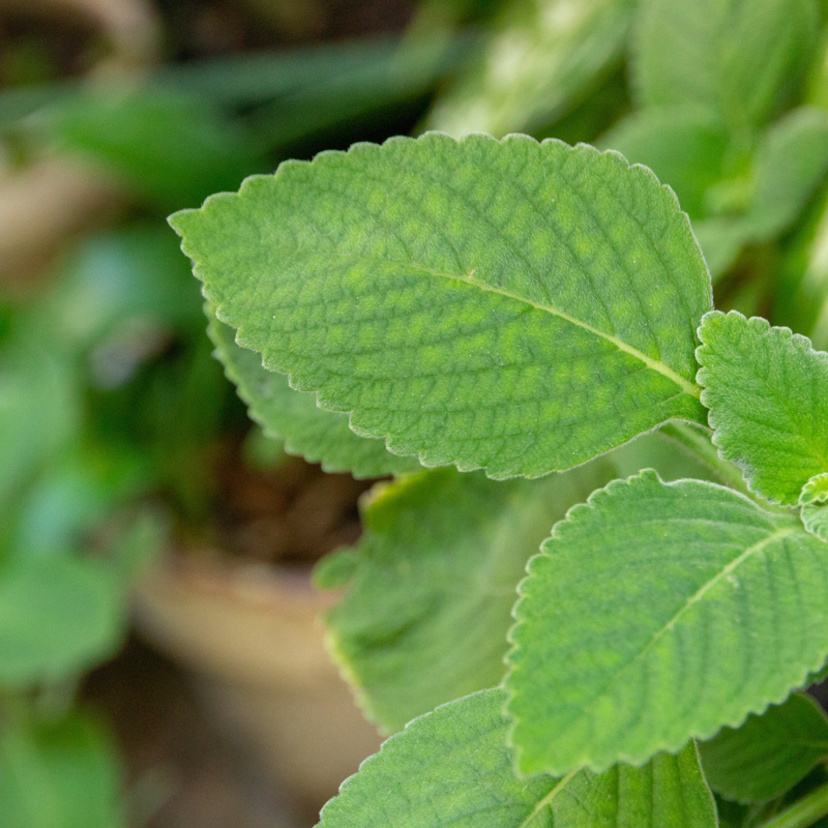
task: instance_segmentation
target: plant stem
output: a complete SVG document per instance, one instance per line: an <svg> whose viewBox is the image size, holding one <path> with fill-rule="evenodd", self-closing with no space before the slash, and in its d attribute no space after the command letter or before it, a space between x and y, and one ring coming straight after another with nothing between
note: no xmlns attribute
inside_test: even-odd
<svg viewBox="0 0 828 828"><path fill-rule="evenodd" d="M779 814L762 823L758 828L807 828L823 817L828 815L828 785L823 785L812 792Z"/></svg>

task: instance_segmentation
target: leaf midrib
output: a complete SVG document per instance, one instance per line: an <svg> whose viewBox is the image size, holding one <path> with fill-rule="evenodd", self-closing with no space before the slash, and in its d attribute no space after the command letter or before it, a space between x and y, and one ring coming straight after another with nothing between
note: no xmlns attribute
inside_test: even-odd
<svg viewBox="0 0 828 828"><path fill-rule="evenodd" d="M678 385L682 392L696 399L700 399L702 389L694 382L689 381L660 360L653 359L616 336L607 333L551 305L537 302L515 293L475 278L473 269L468 273L450 273L429 268L425 266L409 262L396 262L384 259L377 262L386 265L395 265L404 269L463 283L486 292L492 293L521 303L543 312L549 313L608 342L621 351L642 362L647 368L660 374Z"/></svg>

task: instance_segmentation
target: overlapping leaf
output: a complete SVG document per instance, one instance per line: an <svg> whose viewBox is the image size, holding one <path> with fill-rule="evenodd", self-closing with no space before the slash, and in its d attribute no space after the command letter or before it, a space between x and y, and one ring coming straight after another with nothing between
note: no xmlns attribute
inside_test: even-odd
<svg viewBox="0 0 828 828"><path fill-rule="evenodd" d="M784 704L771 706L762 716L751 716L737 731L726 727L714 739L699 746L706 778L715 791L729 799L745 803L762 802L782 795L797 783L817 764L828 755L828 721L824 713L812 699L800 694L793 694Z"/></svg>
<svg viewBox="0 0 828 828"><path fill-rule="evenodd" d="M349 592L327 616L329 648L357 689L366 713L388 730L394 730L437 705L500 682L515 590L528 560L553 525L574 504L612 477L609 464L597 461L583 468L533 481L492 482L479 473L462 475L451 469L436 470L382 488L364 512L365 534L357 547L328 560L318 572L319 581L331 580L332 571L349 571Z"/></svg>
<svg viewBox="0 0 828 828"><path fill-rule="evenodd" d="M792 333L789 328L772 327L762 318L747 319L736 311L725 314L714 312L705 316L699 334L703 344L696 353L702 366L697 379L704 388L702 399L710 410L709 421L714 430L713 440L724 457L741 467L750 488L773 502L795 506L804 484L815 475L828 471L828 353L814 351L808 338Z"/></svg>
<svg viewBox="0 0 828 828"><path fill-rule="evenodd" d="M261 353L237 346L233 329L218 321L212 309L208 309L209 322L208 331L229 379L236 384L241 398L247 403L251 417L262 425L269 436L284 440L287 452L303 455L309 462L321 462L323 468L328 472L349 471L356 477L375 477L416 471L422 468L416 459L390 454L381 440L362 438L349 428L347 415L319 408L314 395L292 389L286 376L263 368Z"/></svg>
<svg viewBox="0 0 828 828"><path fill-rule="evenodd" d="M265 366L289 374L294 388L317 392L320 406L351 413L351 427L359 434L385 437L392 452L419 455L425 465L455 464L462 469L486 468L490 477L533 476L577 465L672 417L700 418L693 354L695 325L711 304L709 278L688 224L672 193L642 167L630 167L619 155L515 136L499 142L476 134L458 143L444 135L428 134L417 140L392 139L382 146L358 144L347 153L323 153L311 163L288 162L273 176L250 178L239 193L211 197L201 210L180 212L171 219L220 318L239 328L238 343L263 353Z"/></svg>
<svg viewBox="0 0 828 828"><path fill-rule="evenodd" d="M564 773L583 766L602 770L619 761L642 762L659 750L676 750L691 737L705 738L782 699L824 663L828 648L824 611L828 597L828 547L804 531L792 515L767 513L745 496L707 482L687 480L665 485L652 470L625 481L615 481L569 512L529 566L529 576L521 585L506 683L519 767L525 772Z"/></svg>
<svg viewBox="0 0 828 828"><path fill-rule="evenodd" d="M785 87L807 65L818 29L819 13L816 0L697 0L685 3L672 0L643 0L638 21L632 65L634 85L642 103L649 106L698 105L708 109L736 129L761 122L769 115Z"/></svg>
<svg viewBox="0 0 828 828"><path fill-rule="evenodd" d="M659 755L642 768L616 767L598 777L586 770L562 779L542 775L528 781L516 778L505 738L508 723L502 712L505 695L501 689L483 691L444 706L410 723L404 732L390 738L378 754L364 762L358 774L344 782L340 794L323 808L319 828L494 828L666 828L714 828L717 824L714 803L699 768L695 746L689 745L676 756Z"/></svg>

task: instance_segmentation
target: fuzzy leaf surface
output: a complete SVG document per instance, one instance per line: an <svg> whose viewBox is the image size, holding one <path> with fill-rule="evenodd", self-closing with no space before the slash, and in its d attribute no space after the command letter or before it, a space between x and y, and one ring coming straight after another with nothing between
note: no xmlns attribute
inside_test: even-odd
<svg viewBox="0 0 828 828"><path fill-rule="evenodd" d="M329 472L349 471L356 477L378 477L421 470L420 464L413 458L390 454L381 440L361 438L349 428L347 414L318 408L314 394L297 391L291 388L286 376L263 367L261 354L239 346L235 341L235 330L219 321L212 310L208 310L208 332L229 379L235 384L242 399L247 405L251 417L262 426L268 436L283 440L288 453L303 455L309 462L321 462L322 468Z"/></svg>
<svg viewBox="0 0 828 828"><path fill-rule="evenodd" d="M694 382L695 325L711 304L709 278L700 251L672 192L643 167L630 167L620 155L515 135L502 141L475 134L460 142L432 132L419 139L394 138L382 145L358 144L348 152L324 152L312 162L286 162L275 175L249 178L239 193L213 196L201 210L178 213L171 219L220 319L239 328L238 343L263 353L265 367L289 374L294 388L317 392L321 407L351 413L351 427L359 434L385 438L393 453L419 456L425 466L455 464L462 470L485 468L491 477L535 476L577 465L672 417L698 419L703 416Z"/></svg>
<svg viewBox="0 0 828 828"><path fill-rule="evenodd" d="M705 775L713 790L731 800L744 803L764 802L782 795L807 775L828 753L828 720L822 710L810 697L795 693L784 704L771 706L761 716L751 715L739 729L725 728L710 741L699 745Z"/></svg>
<svg viewBox="0 0 828 828"><path fill-rule="evenodd" d="M828 631L821 621L828 596L828 547L804 531L792 515L767 513L745 496L709 482L686 480L665 485L651 469L625 481L614 481L571 510L529 565L529 574L520 587L506 686L511 696L508 709L515 723L511 734L521 771L563 773L585 766L600 771L619 761L642 763L659 750L675 751L692 738L710 738L722 725L737 725L747 716L783 699L824 663L828 648Z"/></svg>
<svg viewBox="0 0 828 828"><path fill-rule="evenodd" d="M747 319L736 311L726 314L713 312L705 316L699 334L703 344L696 353L701 367L697 380L704 388L702 400L709 409L709 423L714 430L713 441L719 448L720 454L740 467L750 488L772 502L788 505L797 504L802 488L809 479L828 470L828 353L815 351L806 337L792 333L788 328L772 327L762 318Z"/></svg>
<svg viewBox="0 0 828 828"><path fill-rule="evenodd" d="M505 695L501 689L482 691L446 705L410 723L403 732L387 739L380 752L364 762L359 773L345 781L338 796L323 807L319 828L498 828L687 828L715 828L717 822L712 798L701 773L694 744L689 745L676 756L659 755L642 768L616 767L599 777L585 770L563 780L543 775L527 781L516 778L506 740L508 722L502 711Z"/></svg>
<svg viewBox="0 0 828 828"><path fill-rule="evenodd" d="M819 13L816 0L696 0L684 3L673 0L642 0L635 34L632 64L633 85L641 102L647 106L697 105L707 108L735 129L762 122L774 107L785 85L807 65L818 29Z"/></svg>
<svg viewBox="0 0 828 828"><path fill-rule="evenodd" d="M536 480L491 481L480 473L461 474L450 468L436 470L389 485L383 483L363 514L365 533L356 548L338 554L351 563L329 559L327 565L352 572L345 597L327 614L328 646L347 678L354 684L367 715L389 731L400 730L405 723L443 703L500 682L516 586L524 572L525 566L553 525L571 507L613 476L608 463L597 461L581 468ZM316 580L326 580L324 563Z"/></svg>

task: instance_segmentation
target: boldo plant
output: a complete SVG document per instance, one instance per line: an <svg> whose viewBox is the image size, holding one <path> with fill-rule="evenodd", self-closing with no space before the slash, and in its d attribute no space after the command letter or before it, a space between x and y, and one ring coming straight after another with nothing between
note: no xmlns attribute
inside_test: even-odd
<svg viewBox="0 0 828 828"><path fill-rule="evenodd" d="M805 828L828 814L828 788L821 764L828 751L828 720L807 696L791 692L814 682L828 655L828 356L788 329L713 309L709 271L674 191L615 152L516 135L498 141L478 133L459 141L429 133L283 164L274 176L250 177L237 194L221 194L170 218L204 286L216 350L255 417L291 451L359 476L391 475L362 506L366 533L356 548L329 556L316 571L320 586L345 588L343 599L326 617L330 647L368 716L392 736L321 812L323 828L644 828L706 828L718 825Z"/></svg>

